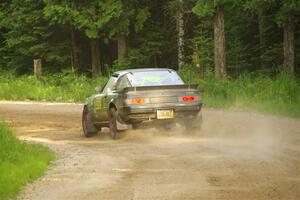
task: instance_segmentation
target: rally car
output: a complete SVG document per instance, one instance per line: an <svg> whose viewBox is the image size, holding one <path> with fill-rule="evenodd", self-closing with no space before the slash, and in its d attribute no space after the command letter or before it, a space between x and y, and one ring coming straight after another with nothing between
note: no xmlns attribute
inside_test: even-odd
<svg viewBox="0 0 300 200"><path fill-rule="evenodd" d="M122 130L125 130L131 127L135 127L139 124L145 122L158 122L169 127L178 122L184 125L187 129L200 127L201 121L200 113L202 105L199 89L197 85L186 84L175 71L171 69L151 68L145 69L132 69L120 71L113 73L107 83L102 88L101 86L96 88L97 93L88 98L83 108L82 120L83 132L86 138L100 131L102 127L109 127L110 134L113 139L117 139L117 133Z"/></svg>

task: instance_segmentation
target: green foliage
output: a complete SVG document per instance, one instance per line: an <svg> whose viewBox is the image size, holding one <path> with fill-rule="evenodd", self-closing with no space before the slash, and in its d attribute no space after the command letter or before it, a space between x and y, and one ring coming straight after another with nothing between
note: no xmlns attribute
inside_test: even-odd
<svg viewBox="0 0 300 200"><path fill-rule="evenodd" d="M203 23L205 22L203 22L196 27L196 36L190 40L190 46L193 46L196 58L194 58L196 62L200 65L201 68L209 69L213 67L213 62L214 64L213 57L213 40L211 36L212 32L211 28L212 26L211 22Z"/></svg>
<svg viewBox="0 0 300 200"><path fill-rule="evenodd" d="M0 172L0 199L4 200L9 199L15 196L17 192L19 192L22 186L23 186L27 183L32 181L41 176L49 164L54 158L54 154L44 147L40 145L28 144L17 140L5 123L0 122Z"/></svg>
<svg viewBox="0 0 300 200"><path fill-rule="evenodd" d="M0 7L1 18L0 19L0 30L2 27L5 31L3 35L4 40L0 48L0 55L2 54L7 55L3 57L8 68L20 68L24 65L32 66L33 59L37 58L41 58L46 62L59 64L63 63L68 59L68 55L63 54L66 48L66 44L58 39L54 41L51 39L55 31L48 21L44 19L42 9L44 5L42 1L32 0L21 1L19 0L15 0Z"/></svg>
<svg viewBox="0 0 300 200"><path fill-rule="evenodd" d="M212 51L213 33L212 16L216 7L221 5L224 12L225 23L226 57L227 73L234 77L245 72L260 72L266 74L274 74L279 72L282 67L283 59L283 31L278 17L288 17L292 22L297 23L300 18L298 7L298 2L294 1L260 0L234 1L225 1L221 4L215 1L198 0L192 11L198 16L197 26L195 33L191 39L190 46L197 46L197 52L201 66L213 66L213 56ZM297 58L297 50L300 44L298 41L299 35L296 31L295 36L295 47L296 51L295 55ZM296 71L299 71L298 58L295 59L296 67ZM286 9L285 14L280 11L286 7L292 7L291 9Z"/></svg>
<svg viewBox="0 0 300 200"><path fill-rule="evenodd" d="M201 17L210 16L212 16L214 12L214 2L212 1L198 0L196 5L195 6L192 10L194 13Z"/></svg>
<svg viewBox="0 0 300 200"><path fill-rule="evenodd" d="M178 10L184 14L184 27L185 31L184 38L185 62L190 64L193 56L197 56L201 65L211 69L213 65L213 16L217 8L223 10L225 20L226 62L228 69L228 73L235 76L244 72L261 71L275 74L283 62L283 35L282 35L284 24L289 23L295 24L295 53L296 72L299 73L299 55L298 51L300 44L299 36L300 2L295 0L204 0L188 0L180 1L176 0L158 1L118 0L100 0L83 1L61 0L16 0L12 1L3 1L0 5L0 62L1 68L10 69L18 69L19 74L31 73L33 59L42 58L43 67L46 71L59 72L66 66L74 66L79 73L87 73L91 67L91 39L96 39L99 49L101 68L105 68L107 73L113 70L111 66L120 69L127 67L164 67L177 68L177 55L178 35L177 26ZM126 58L122 61L117 61L117 38L119 34L126 37ZM263 16L262 24L259 15Z"/></svg>
<svg viewBox="0 0 300 200"><path fill-rule="evenodd" d="M144 24L150 15L148 8L146 7L147 8L138 9L136 10L137 14L136 13L135 31L138 32L142 30L144 26Z"/></svg>
<svg viewBox="0 0 300 200"><path fill-rule="evenodd" d="M93 1L77 3L65 1L59 1L45 0L46 5L44 9L44 13L46 18L50 19L52 22L60 24L69 24L73 25L77 29L82 30L88 38L95 39L99 38L100 36L104 37L107 36L105 31L101 31L109 25L113 20L117 20L120 16L122 12L122 4L120 0L116 0L112 1L111 0ZM115 31L114 29L106 31Z"/></svg>
<svg viewBox="0 0 300 200"><path fill-rule="evenodd" d="M257 12L263 10L265 10L275 5L277 0L249 0L245 1L242 5L243 6L245 11L250 11L250 12L254 11Z"/></svg>
<svg viewBox="0 0 300 200"><path fill-rule="evenodd" d="M186 0L182 1L174 0L159 1L117 0L97 0L83 1L61 0L13 0L0 3L0 69L17 69L18 74L32 74L33 59L42 58L43 71L54 72L62 72L66 66L73 66L78 74L89 73L92 60L98 60L98 56L91 56L91 39L99 47L99 51L93 50L98 53L103 74L109 74L118 69L145 67L167 67L175 69L178 64L178 28L177 20L179 10L184 14L184 40L185 64L200 64L201 68L212 69L214 65L213 42L214 38L213 29L213 16L217 8L221 9L225 20L226 62L228 74L235 78L246 72L259 72L271 75L278 73L282 67L283 59L283 28L286 23L293 23L295 27L295 68L296 74L300 73L300 55L299 51L300 43L300 2L295 0L201 0ZM117 41L118 34L126 37L125 58L118 60Z"/></svg>
<svg viewBox="0 0 300 200"><path fill-rule="evenodd" d="M121 60L116 61L110 71L119 70L129 68L153 67L159 67L155 65L155 59L158 60L161 55L171 49L163 49L168 46L167 43L169 42L173 42L169 39L168 41L168 32L164 29L157 31L160 25L159 22L152 21L148 20L147 22L148 26L143 28L144 32L139 32L135 33L135 41L130 41L131 48L127 50L127 57Z"/></svg>
<svg viewBox="0 0 300 200"><path fill-rule="evenodd" d="M182 76L186 82L189 82L199 84L202 94L204 105L210 107L244 110L251 110L255 111L295 117L300 117L300 80L283 73L278 74L276 77L272 78L259 74L251 73L243 75L236 79L227 76L224 80L216 80L212 72L211 71L207 71L203 79L194 75L198 74L197 69L198 68L186 67L182 74ZM191 79L190 74L192 74Z"/></svg>
<svg viewBox="0 0 300 200"><path fill-rule="evenodd" d="M279 26L283 26L284 24L294 22L295 24L295 21L299 21L300 13L300 2L297 0L285 0L280 2L280 7L275 18L277 23Z"/></svg>
<svg viewBox="0 0 300 200"><path fill-rule="evenodd" d="M16 77L8 73L2 72L0 75L0 99L5 100L29 100L48 101L52 101L77 102L81 102L85 100L90 94L94 93L96 86L103 85L107 79L104 77L96 79L90 79L85 76L75 76L72 74L54 74L50 76L44 76L42 80L38 80L35 76L24 76Z"/></svg>
<svg viewBox="0 0 300 200"><path fill-rule="evenodd" d="M230 5L234 5L239 3L239 1L233 0L197 0L196 4L192 9L193 12L197 15L201 17L212 16L213 16L214 12L217 7L223 7L229 4Z"/></svg>

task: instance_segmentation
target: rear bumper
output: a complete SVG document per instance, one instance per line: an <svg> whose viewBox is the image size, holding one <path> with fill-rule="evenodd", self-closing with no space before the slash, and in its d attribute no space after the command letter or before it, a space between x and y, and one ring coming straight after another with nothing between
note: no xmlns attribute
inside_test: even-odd
<svg viewBox="0 0 300 200"><path fill-rule="evenodd" d="M197 103L199 104L185 105L187 104L169 105L158 105L154 106L152 105L148 105L132 107L128 106L122 108L120 114L124 121L131 123L136 122L140 122L150 120L156 120L157 118L157 110L173 110L174 112L174 119L176 119L189 116L197 116L200 111L202 107L202 103Z"/></svg>

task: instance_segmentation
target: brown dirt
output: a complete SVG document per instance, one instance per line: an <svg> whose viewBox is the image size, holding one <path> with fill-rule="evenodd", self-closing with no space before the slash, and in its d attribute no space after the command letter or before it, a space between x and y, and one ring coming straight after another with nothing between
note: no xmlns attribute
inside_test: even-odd
<svg viewBox="0 0 300 200"><path fill-rule="evenodd" d="M31 142L34 141L45 144L58 153L58 157L44 176L37 181L26 186L24 190L16 199L21 200L58 200L131 199L237 199L263 199L300 199L300 119L283 118L253 113L204 110L203 115L204 121L202 130L193 134L185 132L181 127L177 126L168 133L154 128L131 130L121 134L119 141L113 141L109 138L107 129L95 137L89 138L84 138L81 133L81 116L82 104L62 104L19 102L0 102L0 117L10 122L18 137Z"/></svg>

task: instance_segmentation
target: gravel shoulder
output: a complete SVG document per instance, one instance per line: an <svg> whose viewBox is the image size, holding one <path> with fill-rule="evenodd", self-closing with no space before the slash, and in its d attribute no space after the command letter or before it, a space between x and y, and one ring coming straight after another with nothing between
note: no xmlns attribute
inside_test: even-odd
<svg viewBox="0 0 300 200"><path fill-rule="evenodd" d="M202 130L194 133L185 132L180 126L176 126L172 131L166 132L153 128L130 130L120 135L120 139L114 142L110 138L107 129L92 138L83 138L81 131L81 104L67 104L24 102L0 102L0 117L4 119L10 123L18 137L26 141L43 143L58 153L58 157L44 176L37 181L26 186L24 190L16 199L21 200L75 200L83 199L87 200L102 199L196 199L285 199L299 199L300 195L300 120L288 118L270 116L254 113L211 110L203 109L203 116L204 120Z"/></svg>

